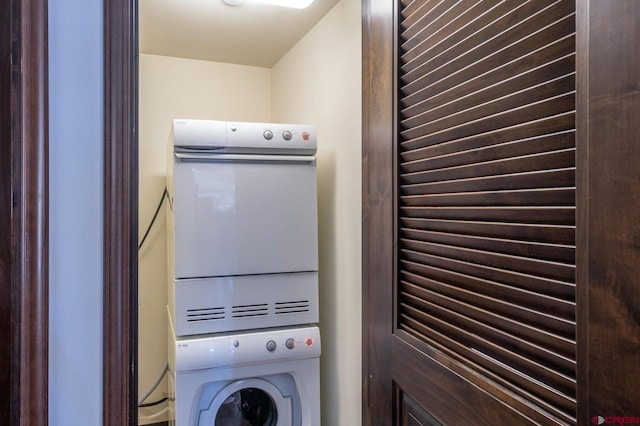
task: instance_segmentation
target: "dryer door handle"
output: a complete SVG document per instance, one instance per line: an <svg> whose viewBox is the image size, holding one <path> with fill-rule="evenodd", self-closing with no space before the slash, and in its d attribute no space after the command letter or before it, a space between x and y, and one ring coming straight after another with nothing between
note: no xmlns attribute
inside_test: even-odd
<svg viewBox="0 0 640 426"><path fill-rule="evenodd" d="M186 161L215 162L226 162L263 163L267 162L272 163L312 163L316 160L315 156L302 156L280 155L259 155L253 154L249 155L233 154L227 154L201 153L197 154L189 153L175 153L176 158Z"/></svg>

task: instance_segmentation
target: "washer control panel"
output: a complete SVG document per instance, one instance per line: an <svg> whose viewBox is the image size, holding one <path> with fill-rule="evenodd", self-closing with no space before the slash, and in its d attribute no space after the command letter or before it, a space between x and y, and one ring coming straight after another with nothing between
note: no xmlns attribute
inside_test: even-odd
<svg viewBox="0 0 640 426"><path fill-rule="evenodd" d="M264 363L269 362L319 357L321 352L319 328L315 327L297 327L282 329L272 329L236 334L217 335L200 338L181 338L176 341L176 371L186 371Z"/></svg>

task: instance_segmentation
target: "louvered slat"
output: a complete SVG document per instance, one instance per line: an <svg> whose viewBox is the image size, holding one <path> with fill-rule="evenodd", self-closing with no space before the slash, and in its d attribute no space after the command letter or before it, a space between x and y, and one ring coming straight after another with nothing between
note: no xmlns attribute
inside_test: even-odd
<svg viewBox="0 0 640 426"><path fill-rule="evenodd" d="M487 191L498 190L506 188L512 190L551 187L555 184L570 187L575 182L575 174L573 169L567 168L568 169L549 170L545 170L534 172L515 173L502 175L463 179L459 179L437 182L429 182L405 186L404 191L404 195L435 194L442 194L460 191Z"/></svg>
<svg viewBox="0 0 640 426"><path fill-rule="evenodd" d="M417 230L405 228L404 235L408 240L413 241L437 243L472 248L480 250L489 250L504 254L550 260L551 261L567 263L571 264L575 258L575 251L574 246L553 244L540 243L527 241L492 238L471 235L439 232Z"/></svg>
<svg viewBox="0 0 640 426"><path fill-rule="evenodd" d="M574 304L571 298L575 290L575 285L548 277L536 276L512 270L505 270L485 265L481 265L462 260L425 253L409 252L403 252L407 263L402 265L409 271L428 276L443 277L444 281L451 280L464 287L471 286L482 291L495 291L495 297L507 297L507 299L516 303L520 302L523 306L535 306L536 308L554 310L554 314L573 320L575 316L574 310ZM526 296L526 300L524 304L516 298ZM514 293L514 288L526 291ZM482 290L482 286L488 287Z"/></svg>
<svg viewBox="0 0 640 426"><path fill-rule="evenodd" d="M514 394L564 422L575 423L575 319L575 2L570 0L490 1L406 1L400 3L399 17L398 116L398 248L397 327L478 371Z"/></svg>
<svg viewBox="0 0 640 426"><path fill-rule="evenodd" d="M443 156L460 154L468 151L479 154L484 150L495 148L502 149L509 144L516 144L536 148L547 138L551 137L555 138L559 134L565 135L561 138L562 148L568 148L574 146L574 128L575 116L572 110L568 112L551 117L546 116L539 120L534 120L520 124L473 134L468 136L441 142L434 145L412 149L405 145L400 154L403 161L421 160L428 159L432 161L436 160ZM553 150L552 147L545 150ZM541 151L533 151L532 153Z"/></svg>
<svg viewBox="0 0 640 426"><path fill-rule="evenodd" d="M401 206L401 213L402 217L424 218L434 218L477 221L477 220L488 221L517 222L530 222L536 224L544 223L548 224L569 225L575 225L575 207L571 206L559 206L557 207L545 206L534 208L523 206L513 206L469 207L465 206L449 207L443 207L439 206L431 207L411 207Z"/></svg>
<svg viewBox="0 0 640 426"><path fill-rule="evenodd" d="M457 166L436 169L430 166L428 161L422 161L418 160L404 164L402 177L409 185L423 182L446 181L484 176L491 176L497 173L506 174L560 169L571 166L575 153L574 148L565 150L551 151L522 156L502 158L497 158L487 161L479 161L475 163L468 163ZM483 153L479 149L477 156L481 157Z"/></svg>
<svg viewBox="0 0 640 426"><path fill-rule="evenodd" d="M539 225L528 223L521 224L517 223L497 223L473 221L462 221L435 219L419 219L404 217L401 221L401 226L406 229L420 230L483 236L497 238L511 239L554 244L571 245L575 240L575 228L572 226L558 225Z"/></svg>
<svg viewBox="0 0 640 426"><path fill-rule="evenodd" d="M407 259L420 262L422 254L429 254L459 260L473 264L481 265L505 271L513 271L519 273L543 277L568 282L573 279L575 272L575 266L556 262L519 256L505 255L495 251L478 250L465 247L459 247L450 245L422 242L405 239L401 239L401 246L407 248L403 252Z"/></svg>

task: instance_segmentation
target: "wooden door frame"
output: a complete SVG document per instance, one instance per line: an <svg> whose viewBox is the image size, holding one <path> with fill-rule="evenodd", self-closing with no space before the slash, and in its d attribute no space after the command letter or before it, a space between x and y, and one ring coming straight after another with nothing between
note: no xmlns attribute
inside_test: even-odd
<svg viewBox="0 0 640 426"><path fill-rule="evenodd" d="M0 337L4 344L0 354L0 424L46 425L48 421L48 250L48 57L47 0L13 0L2 3L0 10L4 27L0 30L1 82L4 96L0 100L0 140L2 177L0 223L1 246L0 253L0 285L1 299Z"/></svg>
<svg viewBox="0 0 640 426"><path fill-rule="evenodd" d="M640 94L638 90L640 60L629 46L637 46L640 41L640 2L587 0L576 2L576 54L577 95L576 102L577 188L576 245L578 372L578 424L586 424L595 416L640 416L640 344L637 337L640 332L640 321L636 315L640 302L640 229L637 225L637 213L640 207L640 166L636 160L640 155L637 119L640 115Z"/></svg>
<svg viewBox="0 0 640 426"><path fill-rule="evenodd" d="M394 76L395 8L393 0L363 0L362 7L362 80L363 88L362 109L363 113L362 136L363 151L362 174L362 327L363 333L362 384L363 394L362 417L364 425L393 425L393 393L390 364L391 360L391 341L385 341L384 336L389 335L393 327L393 313L389 301L393 299L393 288L389 284L394 282L395 268L395 253L394 200L395 196L393 159L395 154L394 147Z"/></svg>
<svg viewBox="0 0 640 426"><path fill-rule="evenodd" d="M137 325L138 255L137 251L138 195L138 166L137 111L138 83L137 0L104 0L104 7L104 229L103 376L103 424L111 426L137 426L137 346L138 334Z"/></svg>

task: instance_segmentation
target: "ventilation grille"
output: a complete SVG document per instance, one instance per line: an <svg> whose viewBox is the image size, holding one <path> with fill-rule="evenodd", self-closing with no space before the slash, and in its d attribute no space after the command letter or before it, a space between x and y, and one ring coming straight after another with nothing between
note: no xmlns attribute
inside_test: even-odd
<svg viewBox="0 0 640 426"><path fill-rule="evenodd" d="M267 316L271 314L279 315L284 314L304 314L310 312L310 300L301 300L299 301L292 301L269 303L237 305L231 307L231 318L236 319ZM227 309L224 307L213 307L209 308L187 309L186 314L187 322L195 322L225 320L227 317Z"/></svg>
<svg viewBox="0 0 640 426"><path fill-rule="evenodd" d="M307 300L303 301L279 302L275 304L275 315L282 314L287 314L304 313L309 312L310 302Z"/></svg>
<svg viewBox="0 0 640 426"><path fill-rule="evenodd" d="M239 318L254 317L265 316L269 314L269 308L268 304L254 304L250 305L237 305L232 307L232 318Z"/></svg>
<svg viewBox="0 0 640 426"><path fill-rule="evenodd" d="M225 307L213 307L215 308L191 309L187 309L187 322L213 321L218 320L223 320L225 317Z"/></svg>

